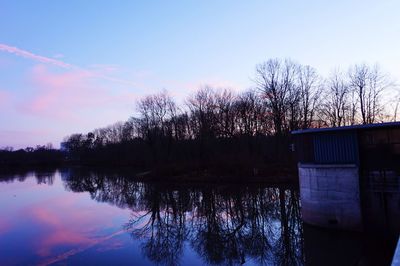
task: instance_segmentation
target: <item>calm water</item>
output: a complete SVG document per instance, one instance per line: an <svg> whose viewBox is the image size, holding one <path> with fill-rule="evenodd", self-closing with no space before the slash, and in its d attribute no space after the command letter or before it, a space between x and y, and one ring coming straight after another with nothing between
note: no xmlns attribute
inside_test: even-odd
<svg viewBox="0 0 400 266"><path fill-rule="evenodd" d="M98 173L70 169L56 172L32 172L20 174L1 174L0 182L0 265L147 265L151 264L172 265L236 265L240 264L251 265L382 265L389 264L395 243L365 234L330 231L302 225L300 209L299 194L295 188L282 186L276 187L233 185L193 185L187 186L164 183L148 183L136 182L122 175Z"/></svg>

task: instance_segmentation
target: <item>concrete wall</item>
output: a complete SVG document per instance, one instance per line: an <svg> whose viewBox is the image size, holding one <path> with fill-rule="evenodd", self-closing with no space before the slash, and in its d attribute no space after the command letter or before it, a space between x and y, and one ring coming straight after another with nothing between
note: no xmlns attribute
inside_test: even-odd
<svg viewBox="0 0 400 266"><path fill-rule="evenodd" d="M324 227L345 229L352 230L362 230L361 206L360 201L359 178L358 167L355 165L329 165L307 164L299 164L299 175L302 215L303 221L310 224Z"/></svg>

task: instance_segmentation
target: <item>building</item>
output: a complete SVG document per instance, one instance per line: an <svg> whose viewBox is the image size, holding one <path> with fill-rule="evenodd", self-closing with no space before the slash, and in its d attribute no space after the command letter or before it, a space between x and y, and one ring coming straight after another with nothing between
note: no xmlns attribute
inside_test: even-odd
<svg viewBox="0 0 400 266"><path fill-rule="evenodd" d="M385 192L388 188L399 193L400 151L400 122L387 123L329 128L301 130L292 132L298 164L303 220L308 223L320 226L359 230L363 230L363 217L366 212L362 209L361 191L381 191ZM399 210L393 215L400 216Z"/></svg>

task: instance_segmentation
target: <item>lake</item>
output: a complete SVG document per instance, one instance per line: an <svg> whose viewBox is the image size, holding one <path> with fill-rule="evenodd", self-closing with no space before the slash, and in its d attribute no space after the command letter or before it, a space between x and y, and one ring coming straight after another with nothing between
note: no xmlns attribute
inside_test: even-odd
<svg viewBox="0 0 400 266"><path fill-rule="evenodd" d="M197 184L184 185L159 182L137 182L128 175L77 168L50 171L40 171L0 174L0 265L218 265L390 265L396 237L365 233L327 230L303 224L300 211L301 205L298 188L289 185Z"/></svg>

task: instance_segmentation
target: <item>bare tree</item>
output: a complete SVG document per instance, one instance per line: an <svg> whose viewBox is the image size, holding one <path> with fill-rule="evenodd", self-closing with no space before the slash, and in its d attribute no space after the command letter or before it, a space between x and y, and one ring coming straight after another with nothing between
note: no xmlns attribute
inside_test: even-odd
<svg viewBox="0 0 400 266"><path fill-rule="evenodd" d="M255 136L261 134L270 134L271 126L272 128L271 120L266 107L261 97L260 93L258 93L254 90L249 90L239 95L236 101L235 107L236 113L236 126L239 132L239 134L243 134L249 136Z"/></svg>
<svg viewBox="0 0 400 266"><path fill-rule="evenodd" d="M204 138L212 137L216 135L216 129L215 131L216 123L216 99L214 90L210 87L204 87L196 92L195 94L187 98L186 104L190 111L192 129L197 137Z"/></svg>
<svg viewBox="0 0 400 266"><path fill-rule="evenodd" d="M256 82L257 86L262 92L271 115L274 122L274 129L277 135L281 134L285 131L311 127L313 122L317 106L319 102L321 90L320 83L320 79L315 69L309 66L305 66L297 64L289 60L284 61L276 59L271 59L264 63L257 66L257 73Z"/></svg>
<svg viewBox="0 0 400 266"><path fill-rule="evenodd" d="M295 94L291 93L295 85L295 81L297 69L297 65L292 62L293 61L287 60L283 61L278 59L271 59L261 64L257 65L256 70L256 83L259 90L262 91L268 108L270 110L274 126L274 130L277 135L281 135L287 130L286 119L288 109L289 97L292 104L296 99Z"/></svg>
<svg viewBox="0 0 400 266"><path fill-rule="evenodd" d="M302 119L301 124L301 128L305 129L311 127L313 122L317 106L318 106L320 99L321 92L320 79L315 69L309 66L300 66L298 76L298 83L300 94L300 101L301 117Z"/></svg>
<svg viewBox="0 0 400 266"><path fill-rule="evenodd" d="M313 127L341 126L382 121L397 120L400 99L395 90L387 89L393 85L377 66L355 65L345 74L337 69L326 80L319 77L316 70L309 66L300 65L289 60L271 59L256 66L255 81L256 85L254 89L238 94L228 90L216 90L207 86L187 97L184 108L180 109L166 91L147 96L137 102L138 117L131 117L128 121L97 129L88 134L75 134L65 139L62 147L74 152L72 158L87 160L94 158L100 162L111 159L125 163L130 162L147 167L153 163L160 164L168 162L193 160L203 165L212 162L217 165L220 161L233 162L245 161L250 158L246 164L252 167L256 163L268 160L284 161L289 158L287 148L290 141L288 131Z"/></svg>
<svg viewBox="0 0 400 266"><path fill-rule="evenodd" d="M330 126L343 126L345 123L345 115L347 108L348 103L347 99L349 92L349 87L345 80L344 75L339 70L335 70L331 75L326 85L327 89L324 96L325 100L324 101L323 111L329 122Z"/></svg>
<svg viewBox="0 0 400 266"><path fill-rule="evenodd" d="M217 110L217 118L216 122L218 123L218 135L221 137L233 137L235 130L235 115L234 104L236 99L236 95L232 91L227 89L223 89L223 90L216 93L215 96Z"/></svg>
<svg viewBox="0 0 400 266"><path fill-rule="evenodd" d="M286 123L287 127L290 131L299 129L302 121L302 117L301 102L302 102L301 95L302 97L300 88L297 83L297 74L299 73L296 73L296 80L294 80L293 86L290 87L288 96L287 105L287 112L286 116L287 121Z"/></svg>
<svg viewBox="0 0 400 266"><path fill-rule="evenodd" d="M147 133L147 137L150 139L156 135L165 136L168 132L167 124L166 122L176 116L177 108L175 103L165 90L160 93L156 94L147 96L140 100L137 104L137 109L140 114L142 121L144 129Z"/></svg>
<svg viewBox="0 0 400 266"><path fill-rule="evenodd" d="M383 111L383 107L381 103L381 98L383 91L391 85L386 75L382 73L378 65L371 67L364 64L359 64L361 65L356 65L350 68L349 73L350 84L352 88L356 91L358 98L359 105L359 109L361 114L361 122L364 124L368 124L376 122L376 119L381 115Z"/></svg>
<svg viewBox="0 0 400 266"><path fill-rule="evenodd" d="M400 103L400 97L398 97L397 100L397 102L394 108L393 121L397 121L397 116L398 110Z"/></svg>

